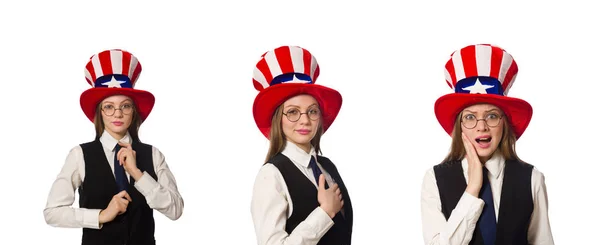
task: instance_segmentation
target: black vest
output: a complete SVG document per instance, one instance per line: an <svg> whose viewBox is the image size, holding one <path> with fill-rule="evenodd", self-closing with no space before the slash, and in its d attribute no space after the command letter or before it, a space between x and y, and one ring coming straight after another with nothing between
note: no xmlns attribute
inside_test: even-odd
<svg viewBox="0 0 600 245"><path fill-rule="evenodd" d="M496 241L495 245L503 245L508 244L513 245L528 244L527 237L528 230L533 209L533 203L531 185L531 178L533 166L526 163L514 161L505 161L504 175L497 221ZM441 201L442 211L447 221L465 191L467 184L463 173L463 169L460 161L455 162L443 163L435 166L434 170ZM483 240L479 227L477 224L470 244L483 245Z"/></svg>
<svg viewBox="0 0 600 245"><path fill-rule="evenodd" d="M126 192L131 196L132 200L128 205L127 210L124 214L117 216L113 221L103 224L102 229L93 229L83 228L82 245L106 245L110 244L155 245L154 232L155 226L153 216L153 210L148 206L144 196L134 187L134 180L131 176L129 185ZM80 145L83 151L85 165L85 178L79 189L79 204L81 208L96 209L105 209L111 201L112 197L118 193L114 175L105 154L101 143L98 140ZM153 165L152 152L152 146L138 142L133 142L132 147L136 152L136 162L137 166L142 172L146 172L156 180L157 178Z"/></svg>
<svg viewBox="0 0 600 245"><path fill-rule="evenodd" d="M287 220L285 229L288 234L292 232L300 222L304 221L313 210L319 206L317 196L318 190L315 186L294 164L289 158L279 153L268 162L276 166L281 173L286 183L293 205L293 210L292 214ZM333 219L334 224L330 229L320 240L318 245L350 245L351 241L353 214L351 202L346 188L334 164L327 158L321 156L317 156L317 160L326 171L328 172L338 185L341 191L344 202L344 217L339 211Z"/></svg>

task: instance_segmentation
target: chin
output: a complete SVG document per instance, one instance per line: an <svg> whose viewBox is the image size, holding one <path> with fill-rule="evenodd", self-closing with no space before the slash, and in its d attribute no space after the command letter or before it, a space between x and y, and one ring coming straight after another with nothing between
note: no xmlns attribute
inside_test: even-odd
<svg viewBox="0 0 600 245"><path fill-rule="evenodd" d="M491 158L493 155L496 149L477 149L478 153L478 156L481 158Z"/></svg>
<svg viewBox="0 0 600 245"><path fill-rule="evenodd" d="M310 144L310 142L312 138L313 137L307 136L304 136L300 137L296 137L292 140L296 143L299 144Z"/></svg>
<svg viewBox="0 0 600 245"><path fill-rule="evenodd" d="M295 140L297 141L293 141L297 144L303 145L310 144L310 140Z"/></svg>
<svg viewBox="0 0 600 245"><path fill-rule="evenodd" d="M120 134L124 134L123 135L127 132L127 128L110 128L110 131L114 133L122 135Z"/></svg>
<svg viewBox="0 0 600 245"><path fill-rule="evenodd" d="M481 158L485 158L490 157L491 159L492 153L490 152L484 151L486 152L482 152L479 154L477 155Z"/></svg>

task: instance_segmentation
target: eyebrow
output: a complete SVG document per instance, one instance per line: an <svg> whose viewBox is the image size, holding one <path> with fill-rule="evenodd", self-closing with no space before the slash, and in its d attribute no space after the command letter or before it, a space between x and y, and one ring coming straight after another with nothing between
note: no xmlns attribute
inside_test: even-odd
<svg viewBox="0 0 600 245"><path fill-rule="evenodd" d="M493 111L497 111L500 110L495 108L493 109L492 109L484 111L486 113L488 113ZM472 111L464 109L466 110L463 111L471 113L476 114L477 112Z"/></svg>
<svg viewBox="0 0 600 245"><path fill-rule="evenodd" d="M293 107L300 108L300 106L296 105L289 105L284 107L285 108ZM315 106L319 107L318 106L318 104L316 103L314 103L310 105L306 108L311 108Z"/></svg>
<svg viewBox="0 0 600 245"><path fill-rule="evenodd" d="M130 99L128 99L121 101L120 105L121 104L124 104L125 102L129 102L133 103L134 102ZM109 104L108 103L112 104L116 104L115 102L111 101L105 101L101 103L105 104Z"/></svg>

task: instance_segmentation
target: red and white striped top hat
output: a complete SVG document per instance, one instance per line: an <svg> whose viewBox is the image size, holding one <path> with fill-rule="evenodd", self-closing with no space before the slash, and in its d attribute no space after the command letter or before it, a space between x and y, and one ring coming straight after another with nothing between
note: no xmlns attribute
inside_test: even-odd
<svg viewBox="0 0 600 245"><path fill-rule="evenodd" d="M269 136L273 114L277 108L288 99L299 94L308 94L314 97L319 104L320 109L322 113L322 120L324 132L328 129L335 119L341 107L342 101L341 94L336 90L323 86L315 84L320 72L320 69L316 59L308 50L295 46L282 46L263 54L255 67L253 75L253 85L259 92L255 99L253 107L253 113L256 124L265 137L269 138Z"/></svg>
<svg viewBox="0 0 600 245"><path fill-rule="evenodd" d="M454 92L440 97L436 102L434 108L437 119L448 134L452 135L455 119L463 109L474 104L493 104L501 109L510 123L518 139L525 131L532 117L532 106L524 100L507 96L516 78L518 71L518 67L512 56L503 49L497 46L486 44L468 45L452 54L445 67L446 82Z"/></svg>
<svg viewBox="0 0 600 245"><path fill-rule="evenodd" d="M134 89L136 83L142 70L141 65L136 57L132 54L126 51L118 49L106 50L92 56L85 67L85 75L86 81L93 87L81 93L80 100L81 107L88 119L93 122L97 107L100 102L106 98L113 95L124 95L130 97L134 102L136 109L140 116L142 122L147 118L151 111L155 102L155 98L150 92Z"/></svg>

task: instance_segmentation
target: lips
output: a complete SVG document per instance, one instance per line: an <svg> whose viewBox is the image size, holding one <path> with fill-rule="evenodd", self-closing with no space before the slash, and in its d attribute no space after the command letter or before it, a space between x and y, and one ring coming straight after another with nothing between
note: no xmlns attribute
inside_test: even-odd
<svg viewBox="0 0 600 245"><path fill-rule="evenodd" d="M477 144L479 147L484 149L490 147L492 138L490 135L483 135L475 138L475 140Z"/></svg>
<svg viewBox="0 0 600 245"><path fill-rule="evenodd" d="M300 129L295 131L302 135L306 135L310 133L310 130L304 129Z"/></svg>
<svg viewBox="0 0 600 245"><path fill-rule="evenodd" d="M116 121L111 123L114 125L117 126L121 126L125 123L117 121Z"/></svg>

